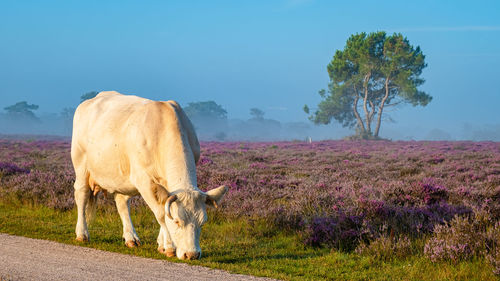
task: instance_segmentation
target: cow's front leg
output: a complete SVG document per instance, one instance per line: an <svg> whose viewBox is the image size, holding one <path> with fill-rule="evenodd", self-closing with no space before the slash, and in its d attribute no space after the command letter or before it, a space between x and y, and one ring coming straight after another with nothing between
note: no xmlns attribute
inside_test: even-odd
<svg viewBox="0 0 500 281"><path fill-rule="evenodd" d="M115 193L114 197L117 209L123 224L123 237L125 241L125 245L130 248L136 247L141 245L140 241L135 231L130 215L130 200L131 196Z"/></svg>
<svg viewBox="0 0 500 281"><path fill-rule="evenodd" d="M155 192L158 188L162 188L153 183L145 176L141 179L140 177L135 178L133 182L135 182L138 190L145 201L150 208L153 212L157 220L160 225L160 232L157 240L159 245L158 250L159 251L170 257L175 255L175 246L172 242L172 240L166 226L165 219L165 212L164 205L158 199Z"/></svg>
<svg viewBox="0 0 500 281"><path fill-rule="evenodd" d="M167 229L163 227L160 227L160 231L157 240L158 246L158 250L159 252L164 254L168 257L172 257L176 256L176 250L174 245L170 237L169 233Z"/></svg>

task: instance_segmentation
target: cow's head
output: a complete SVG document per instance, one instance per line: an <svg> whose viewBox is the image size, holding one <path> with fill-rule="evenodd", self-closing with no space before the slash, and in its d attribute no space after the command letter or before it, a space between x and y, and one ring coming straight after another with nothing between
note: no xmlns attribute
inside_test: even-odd
<svg viewBox="0 0 500 281"><path fill-rule="evenodd" d="M169 196L165 205L165 219L166 225L173 243L176 248L176 254L179 259L197 259L201 257L200 239L201 227L207 221L206 205L216 207L229 188L224 185L206 192L196 190L182 191Z"/></svg>

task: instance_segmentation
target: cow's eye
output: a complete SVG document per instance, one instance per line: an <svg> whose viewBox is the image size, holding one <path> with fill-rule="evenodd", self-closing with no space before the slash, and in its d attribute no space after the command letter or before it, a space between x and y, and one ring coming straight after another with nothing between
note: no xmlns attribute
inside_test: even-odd
<svg viewBox="0 0 500 281"><path fill-rule="evenodd" d="M175 224L178 224L176 225L180 226L180 221L177 219L174 220Z"/></svg>

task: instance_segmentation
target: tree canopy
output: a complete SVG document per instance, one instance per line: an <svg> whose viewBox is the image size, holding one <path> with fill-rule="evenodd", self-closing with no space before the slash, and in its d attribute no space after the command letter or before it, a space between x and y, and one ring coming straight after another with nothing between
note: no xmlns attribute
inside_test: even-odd
<svg viewBox="0 0 500 281"><path fill-rule="evenodd" d="M195 127L198 137L202 139L216 140L223 141L227 136L226 132L227 130L227 111L220 105L213 101L204 101L202 102L191 102L185 107L183 109Z"/></svg>
<svg viewBox="0 0 500 281"><path fill-rule="evenodd" d="M23 117L33 119L37 119L37 118L34 113L33 110L37 110L40 106L33 104L29 104L25 101L21 101L13 105L5 107L4 110L6 110L8 115L12 117L18 117L16 118Z"/></svg>
<svg viewBox="0 0 500 281"><path fill-rule="evenodd" d="M265 112L258 108L251 108L250 111L250 115L255 119L263 120L262 119L264 118Z"/></svg>
<svg viewBox="0 0 500 281"><path fill-rule="evenodd" d="M224 108L213 101L206 101L204 102L192 102L187 105L184 109L189 118L193 119L202 118L227 119L227 112Z"/></svg>
<svg viewBox="0 0 500 281"><path fill-rule="evenodd" d="M91 91L86 93L82 95L81 96L81 102L82 102L89 99L93 98L100 92L96 91Z"/></svg>
<svg viewBox="0 0 500 281"><path fill-rule="evenodd" d="M357 136L363 138L378 138L383 114L384 108L404 103L408 103L414 106L420 105L425 106L432 100L431 96L418 89L425 81L421 78L422 70L426 67L425 58L419 46L413 47L408 40L399 33L388 36L385 32L363 33L351 35L343 50L337 50L332 60L327 67L330 80L327 90L323 89L319 91L322 100L318 105L316 111L309 116L310 120L317 124L328 124L334 119L339 122L343 127L356 128ZM304 110L308 115L310 111L306 104ZM375 131L371 129L375 122Z"/></svg>

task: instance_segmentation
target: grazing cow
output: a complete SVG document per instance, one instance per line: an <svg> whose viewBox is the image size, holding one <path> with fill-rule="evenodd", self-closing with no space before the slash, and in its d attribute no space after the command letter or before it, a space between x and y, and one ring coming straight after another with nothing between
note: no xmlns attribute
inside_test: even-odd
<svg viewBox="0 0 500 281"><path fill-rule="evenodd" d="M135 195L141 195L154 214L160 226L160 230L157 241L159 251L169 256L176 256L180 259L196 259L202 257L199 243L201 227L207 220L206 205L216 206L229 189L224 185L206 192L200 191L197 186L196 166L200 153L199 143L192 124L180 106L175 101L159 102L111 91L100 93L94 98L81 103L76 110L74 118L71 151L71 156L76 176L74 191L78 214L76 229L76 240L81 241L88 241L89 237L86 219L86 209L89 217L95 203L97 193L101 191L114 196L117 208L123 224L123 237L127 246L132 248L141 244L133 226L130 216L129 199Z"/></svg>

